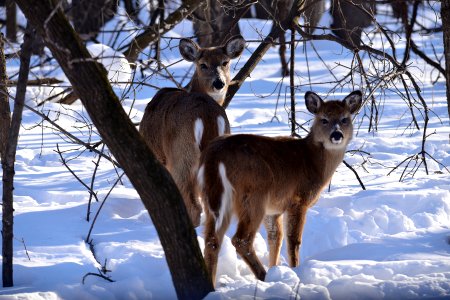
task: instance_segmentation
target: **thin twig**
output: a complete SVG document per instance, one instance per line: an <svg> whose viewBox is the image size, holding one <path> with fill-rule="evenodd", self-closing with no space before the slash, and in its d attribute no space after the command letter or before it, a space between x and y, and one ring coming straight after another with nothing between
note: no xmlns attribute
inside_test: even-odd
<svg viewBox="0 0 450 300"><path fill-rule="evenodd" d="M108 192L103 199L101 204L96 213L92 222L87 236L85 240L85 242L89 243L91 234L96 221L99 215L102 208L106 202L107 199L112 191L116 186L121 179L122 177L125 173L122 173L116 180Z"/></svg>
<svg viewBox="0 0 450 300"><path fill-rule="evenodd" d="M68 165L65 159L62 155L62 153L59 148L59 144L56 145L57 149L55 152L57 152L60 157L61 161L63 164L74 177L87 189L91 196L92 196L98 201L97 197L95 193L87 184L83 182L83 180L79 178L76 174Z"/></svg>
<svg viewBox="0 0 450 300"><path fill-rule="evenodd" d="M359 175L354 168L350 165L344 160L343 161L344 165L352 171L357 179L360 185L363 190L366 190L365 186L362 181L360 177L359 176Z"/></svg>
<svg viewBox="0 0 450 300"><path fill-rule="evenodd" d="M90 212L91 214L90 209L93 196L94 197L97 203L98 201L98 199L96 193L92 193L93 191L95 179L98 168L100 164L100 161L102 156L99 155L97 160L98 161L94 162L95 166L92 176L91 180L90 189L88 190L92 191L90 194L88 202L87 214L86 219L89 223ZM101 152L103 153L105 146L105 145L103 142Z"/></svg>

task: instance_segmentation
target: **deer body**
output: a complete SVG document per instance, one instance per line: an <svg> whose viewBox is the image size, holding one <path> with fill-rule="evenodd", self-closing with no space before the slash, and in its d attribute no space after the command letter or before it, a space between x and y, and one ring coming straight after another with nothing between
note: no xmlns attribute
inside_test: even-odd
<svg viewBox="0 0 450 300"><path fill-rule="evenodd" d="M192 79L185 90L173 88L165 88L158 91L146 108L140 126L140 131L147 144L171 174L181 193L192 222L197 227L200 222L201 206L197 198L198 193L196 173L199 165L200 153L211 140L230 131L229 123L225 112L221 105L224 100L230 80L229 60L242 54L245 42L241 36L231 38L223 47L207 48L201 48L191 40L185 39L180 40L180 52L185 59L196 63L196 69Z"/></svg>
<svg viewBox="0 0 450 300"><path fill-rule="evenodd" d="M337 167L342 161L347 146L352 136L351 114L357 111L361 103L361 93L357 91L352 93L342 101L332 101L324 102L315 94L310 92L305 95L307 109L315 115L315 120L308 136L303 139L284 137L273 138L253 135L243 134L219 138L210 144L202 153L198 177L202 187L206 215L205 234L205 260L214 283L218 255L223 238L233 214L237 215L238 223L237 230L231 241L240 255L249 266L259 280L264 280L266 271L253 250L253 240L263 220L267 229L270 255L270 266L278 264L283 234L282 216L286 217L287 244L289 264L296 267L299 263L299 248L307 210L316 203L322 190L326 187Z"/></svg>

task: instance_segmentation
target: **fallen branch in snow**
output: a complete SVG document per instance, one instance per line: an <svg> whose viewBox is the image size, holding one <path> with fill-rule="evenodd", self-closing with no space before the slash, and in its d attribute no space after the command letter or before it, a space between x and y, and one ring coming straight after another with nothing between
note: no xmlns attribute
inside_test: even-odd
<svg viewBox="0 0 450 300"><path fill-rule="evenodd" d="M391 170L387 175L388 176L390 175L401 166L406 162L406 166L405 166L399 179L399 182L403 181L410 174L413 178L415 174L421 165L424 163L426 164L424 156L426 155L435 162L442 167L450 174L450 170L443 164L438 161L431 155L428 152L424 151L409 156L402 161ZM412 161L414 161L414 165L408 172L408 169ZM428 170L426 167L426 173L428 176Z"/></svg>
<svg viewBox="0 0 450 300"><path fill-rule="evenodd" d="M101 274L97 273L93 273L92 272L85 274L82 279L82 283L84 284L85 283L85 279L89 276L95 276L105 279L107 281L111 282L115 282L115 281L111 279L111 278L100 273Z"/></svg>
<svg viewBox="0 0 450 300"><path fill-rule="evenodd" d="M344 160L343 161L344 165L352 171L356 177L360 185L363 190L367 190L366 189L360 177L359 176L359 175L353 167Z"/></svg>
<svg viewBox="0 0 450 300"><path fill-rule="evenodd" d="M24 247L25 253L27 257L29 260L30 262L31 260L31 259L29 255L28 250L25 243L24 238L20 239L22 240L15 239L22 243L23 247Z"/></svg>
<svg viewBox="0 0 450 300"><path fill-rule="evenodd" d="M106 275L112 271L107 268L107 261L106 257L105 260L104 264L101 264L98 258L96 253L94 244L92 239L87 243L89 246L89 248L94 258L98 264L99 265L102 267L97 269L99 273L98 274L94 273L91 273L91 272L87 274L83 277L83 282L84 284L84 279L89 275L99 275L107 280L112 280L109 282L111 282L115 281L111 279L111 276L108 276Z"/></svg>

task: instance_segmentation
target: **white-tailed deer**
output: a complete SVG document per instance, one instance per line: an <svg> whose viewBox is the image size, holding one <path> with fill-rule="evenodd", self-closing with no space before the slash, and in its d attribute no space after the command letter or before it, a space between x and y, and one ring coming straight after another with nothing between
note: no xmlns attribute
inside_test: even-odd
<svg viewBox="0 0 450 300"><path fill-rule="evenodd" d="M324 101L316 94L310 91L305 94L306 107L315 117L310 133L303 140L289 137L279 137L275 138L245 134L232 135L219 138L209 144L202 154L198 176L206 215L205 232L205 260L214 283L218 256L223 238L233 214L237 216L238 222L237 229L232 241L238 253L248 265L258 279L264 280L266 271L255 253L253 246L254 237L263 220L267 230L270 255L270 267L278 264L283 235L282 216L286 217L287 246L289 265L294 267L299 265L299 250L307 209L316 203L322 191L330 181L337 167L342 161L353 132L352 115L361 107L362 95L360 91L354 91L341 101Z"/></svg>
<svg viewBox="0 0 450 300"><path fill-rule="evenodd" d="M230 60L239 56L244 49L245 41L241 36L232 37L223 47L201 48L194 42L188 39L181 39L179 46L180 52L184 59L195 63L195 73L185 90L173 88L166 88L158 91L146 108L140 124L140 132L148 145L157 157L166 167L171 174L182 195L193 225L198 226L200 222L201 206L198 199L197 181L196 177L201 150L214 138L225 133L229 133L229 123L225 111L221 106L224 100L230 80Z"/></svg>

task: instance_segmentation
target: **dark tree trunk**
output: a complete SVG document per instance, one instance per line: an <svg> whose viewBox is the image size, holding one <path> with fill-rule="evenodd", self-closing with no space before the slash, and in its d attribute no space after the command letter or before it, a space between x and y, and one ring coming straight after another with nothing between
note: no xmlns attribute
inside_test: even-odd
<svg viewBox="0 0 450 300"><path fill-rule="evenodd" d="M14 176L15 172L14 165L19 134L22 117L22 113L25 99L30 63L30 59L32 50L33 36L30 26L27 26L20 54L20 65L18 82L11 125L9 132L5 158L2 162L3 174L3 191L2 222L3 226L2 231L2 254L3 258L2 265L3 287L9 287L13 286L13 213L14 212L13 205Z"/></svg>
<svg viewBox="0 0 450 300"><path fill-rule="evenodd" d="M6 3L6 37L12 42L16 42L17 38L17 31L16 10L16 3L12 0L6 0L5 5Z"/></svg>
<svg viewBox="0 0 450 300"><path fill-rule="evenodd" d="M441 15L443 31L443 38L445 59L446 73L446 92L447 98L448 114L450 118L450 0L442 0L441 5Z"/></svg>
<svg viewBox="0 0 450 300"><path fill-rule="evenodd" d="M6 148L11 116L10 117L9 99L8 92L6 87L8 78L6 74L6 63L4 53L4 38L2 34L0 36L0 111L0 155L2 164L4 164L6 155ZM2 235L2 256L3 254L2 265L3 287L9 287L13 285L12 262L12 216L12 205L11 205L3 199L2 210L2 218L3 222Z"/></svg>
<svg viewBox="0 0 450 300"><path fill-rule="evenodd" d="M140 196L152 219L165 252L166 258L177 294L179 299L201 299L214 289L208 274L197 240L195 231L189 218L182 198L173 180L167 171L157 160L149 149L122 107L117 97L114 93L108 81L104 67L91 59L87 50L68 22L63 13L60 9L55 9L56 1L28 0L16 0L19 6L29 21L39 32L59 63L90 116L101 136L125 172Z"/></svg>
<svg viewBox="0 0 450 300"><path fill-rule="evenodd" d="M205 47L220 46L223 41L225 41L231 37L240 34L239 27L234 19L239 12L232 9L226 13L225 8L220 1L212 0L208 0L192 14L193 18L193 28L198 42L201 47Z"/></svg>
<svg viewBox="0 0 450 300"><path fill-rule="evenodd" d="M101 29L107 22L113 18L117 10L118 4L118 0L72 0L72 6L69 12L73 22L75 30L79 33L84 40L95 39Z"/></svg>
<svg viewBox="0 0 450 300"><path fill-rule="evenodd" d="M6 63L4 53L4 38L2 34L0 34L0 158L2 162L5 156L8 134L9 129L11 120L10 108L9 103L9 97L7 87L8 77L6 73Z"/></svg>
<svg viewBox="0 0 450 300"><path fill-rule="evenodd" d="M139 0L135 1L136 0L125 0L123 1L124 3L125 9L128 15L134 22L139 23L140 23L139 20L138 16L139 12Z"/></svg>

